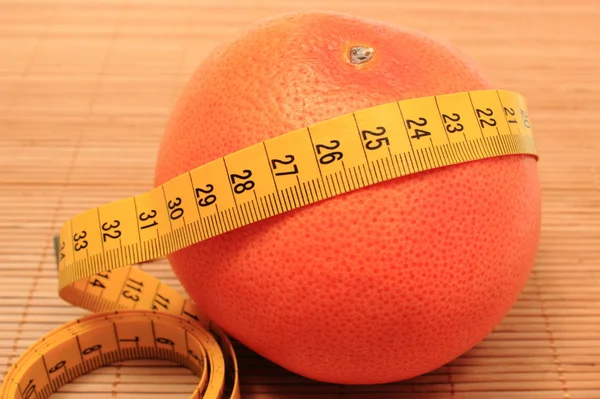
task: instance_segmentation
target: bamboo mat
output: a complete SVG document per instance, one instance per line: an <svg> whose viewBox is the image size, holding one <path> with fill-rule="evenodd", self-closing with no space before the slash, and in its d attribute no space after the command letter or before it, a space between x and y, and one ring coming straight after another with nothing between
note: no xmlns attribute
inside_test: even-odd
<svg viewBox="0 0 600 399"><path fill-rule="evenodd" d="M153 169L160 135L180 88L207 52L254 21L279 12L319 8L347 12L422 29L458 45L481 65L500 86L522 92L528 100L541 159L539 163L544 195L542 234L538 259L531 280L511 312L485 341L443 368L409 381L379 386L353 387L318 383L294 376L238 345L243 398L252 399L343 398L366 399L600 399L600 121L600 4L598 0L543 1L525 0L481 1L303 0L281 1L90 0L0 0L0 374L4 372L30 344L52 329L86 313L59 300L51 237L65 220L91 207L143 192L152 186ZM53 398L188 398L198 379L187 370L167 363L143 361L105 367L63 387ZM179 290L178 283L164 261L146 264L142 267Z"/></svg>

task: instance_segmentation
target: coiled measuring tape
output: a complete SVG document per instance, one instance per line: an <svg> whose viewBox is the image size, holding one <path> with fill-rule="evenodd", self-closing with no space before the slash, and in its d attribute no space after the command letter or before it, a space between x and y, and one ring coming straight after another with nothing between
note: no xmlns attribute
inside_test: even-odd
<svg viewBox="0 0 600 399"><path fill-rule="evenodd" d="M202 165L145 193L96 207L73 217L64 224L55 240L60 298L94 313L61 326L42 338L22 354L7 373L0 389L0 399L39 399L48 397L61 386L81 375L113 362L137 359L161 359L176 362L194 371L201 380L191 398L236 399L240 397L237 362L233 348L226 334L189 301L173 289L133 265L163 257L177 250L269 217L363 187L425 170L496 156L515 154L537 155L524 99L519 93L503 90L478 90L398 101L358 111L275 137Z"/></svg>

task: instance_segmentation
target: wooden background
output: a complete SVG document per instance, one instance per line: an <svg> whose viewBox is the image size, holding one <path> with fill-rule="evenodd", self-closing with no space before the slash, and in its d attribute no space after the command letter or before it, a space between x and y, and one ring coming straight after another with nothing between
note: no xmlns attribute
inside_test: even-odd
<svg viewBox="0 0 600 399"><path fill-rule="evenodd" d="M395 399L600 399L600 61L600 0L506 0L489 2L464 0L294 0L290 1L128 0L0 0L0 370L2 374L32 342L57 326L86 313L59 300L51 239L65 220L79 212L110 201L141 193L151 187L154 163L160 135L178 92L195 67L216 45L257 20L280 12L320 8L347 12L422 29L460 46L487 71L500 87L521 91L527 98L541 159L539 164L543 187L543 229L537 263L529 284L509 315L484 342L446 367L410 381L376 387L352 387L321 384L299 378L240 348L242 397L252 399L314 398ZM187 398L197 380L186 369L153 362L136 362L98 370L61 389L55 398ZM162 260L143 267L174 286L179 286Z"/></svg>

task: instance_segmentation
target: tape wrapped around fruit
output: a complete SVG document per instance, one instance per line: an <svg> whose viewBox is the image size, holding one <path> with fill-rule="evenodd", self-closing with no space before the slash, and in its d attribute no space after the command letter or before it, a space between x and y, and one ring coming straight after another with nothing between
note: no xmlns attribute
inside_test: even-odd
<svg viewBox="0 0 600 399"><path fill-rule="evenodd" d="M511 308L530 275L538 247L541 201L536 157L526 154L511 154L427 170L343 194L237 229L170 254L169 261L184 288L199 308L234 337L259 354L293 372L320 381L353 384L383 383L405 379L434 370L469 350L487 336ZM397 100L497 88L470 59L448 44L418 31L348 15L328 12L283 14L260 22L206 56L182 92L167 125L156 165L156 186L194 168L267 139L341 115ZM343 161L343 149L321 142L323 153L333 161ZM491 128L499 117L482 108L477 116L482 128ZM448 131L459 134L463 127L453 115L447 115Z"/></svg>

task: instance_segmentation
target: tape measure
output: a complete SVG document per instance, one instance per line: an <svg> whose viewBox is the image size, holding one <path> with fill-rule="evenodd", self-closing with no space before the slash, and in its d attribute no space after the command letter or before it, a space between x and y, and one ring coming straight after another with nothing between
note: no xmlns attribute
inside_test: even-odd
<svg viewBox="0 0 600 399"><path fill-rule="evenodd" d="M191 398L235 399L240 397L236 357L228 336L192 303L176 291L133 265L156 259L183 248L255 222L344 193L417 172L490 157L515 154L537 155L525 101L519 93L503 90L478 90L398 101L373 107L338 117L261 142L198 167L142 194L96 207L73 217L64 224L55 239L60 298L94 313L62 326L43 337L22 354L7 374L0 389L0 399L38 399L47 397L74 378L114 362L135 359L161 359L176 362L194 371L200 380Z"/></svg>

